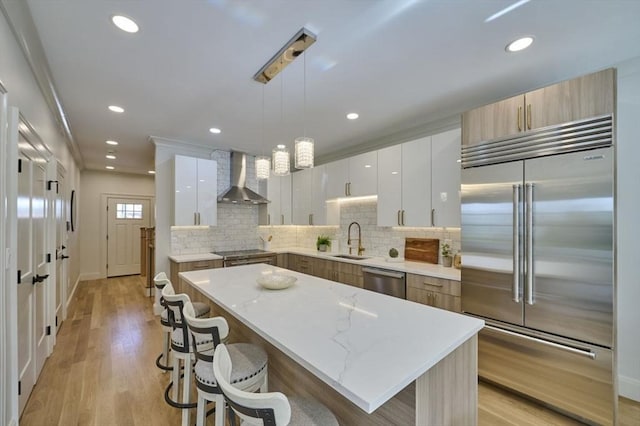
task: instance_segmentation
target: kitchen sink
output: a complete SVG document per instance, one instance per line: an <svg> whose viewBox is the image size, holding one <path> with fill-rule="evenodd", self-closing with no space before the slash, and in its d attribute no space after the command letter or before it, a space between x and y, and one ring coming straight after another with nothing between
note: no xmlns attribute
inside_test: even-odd
<svg viewBox="0 0 640 426"><path fill-rule="evenodd" d="M341 258L345 259L356 260L362 260L367 259L370 257L365 257L352 255L344 254L341 254L337 255L333 255L333 257Z"/></svg>

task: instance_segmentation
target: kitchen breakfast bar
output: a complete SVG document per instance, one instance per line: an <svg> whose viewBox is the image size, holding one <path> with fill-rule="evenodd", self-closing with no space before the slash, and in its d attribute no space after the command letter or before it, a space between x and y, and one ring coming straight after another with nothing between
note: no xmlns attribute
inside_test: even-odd
<svg viewBox="0 0 640 426"><path fill-rule="evenodd" d="M310 396L320 401L332 410L342 425L472 425L477 423L477 334L484 325L483 321L469 317L269 265L256 264L180 273L179 288L195 301L209 302L213 315L223 315L230 325L230 342L242 341L258 344L268 352L269 389L289 395ZM291 287L281 290L268 290L257 284L258 279L273 274L294 276L297 280Z"/></svg>

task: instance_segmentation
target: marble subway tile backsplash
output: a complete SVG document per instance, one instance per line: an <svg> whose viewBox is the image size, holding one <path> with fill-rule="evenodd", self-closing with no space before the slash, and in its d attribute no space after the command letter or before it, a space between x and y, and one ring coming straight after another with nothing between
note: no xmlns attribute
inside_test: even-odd
<svg viewBox="0 0 640 426"><path fill-rule="evenodd" d="M264 242L271 236L270 249L293 247L315 249L317 236L324 235L333 239L332 252L348 252L347 239L347 231L350 223L356 221L361 225L362 244L365 249L364 256L386 256L390 248L396 248L402 255L406 237L427 238L438 238L441 243L449 241L454 253L460 250L460 228L433 228L381 227L377 226L377 200L345 202L341 204L340 226L258 226L258 207L223 204L218 204L218 225L214 227L173 227L171 231L171 254L193 254L227 250L264 248ZM352 243L354 255L357 251L357 234L355 226L352 230Z"/></svg>

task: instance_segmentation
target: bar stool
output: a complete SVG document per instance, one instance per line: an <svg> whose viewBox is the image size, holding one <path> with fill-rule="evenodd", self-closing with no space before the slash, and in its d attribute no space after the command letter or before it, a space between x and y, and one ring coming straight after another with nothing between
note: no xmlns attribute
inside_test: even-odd
<svg viewBox="0 0 640 426"><path fill-rule="evenodd" d="M187 294L174 294L173 287L168 285L164 287L162 295L168 311L168 318L172 327L171 338L171 350L173 357L171 381L165 391L165 401L171 406L182 409L182 425L187 426L190 422L190 408L196 408L196 403L190 403L191 380L194 357L193 346L197 347L199 351L213 350L213 342L212 338L192 340L185 321L183 321L183 309L185 304L191 302ZM182 395L182 401L178 401L181 365L183 370Z"/></svg>
<svg viewBox="0 0 640 426"><path fill-rule="evenodd" d="M227 345L229 355L233 361L234 366L230 381L233 386L246 392L254 392L258 390L262 392L267 392L268 381L267 358L266 352L258 346L246 343L237 343ZM225 426L224 414L225 410L224 398L213 375L213 359L214 350L206 346L204 351L196 345L195 350L196 356L195 375L198 395L196 425L203 426L205 422L206 401L215 402L215 426ZM194 306L190 303L186 303L183 309L184 319L191 333L193 341L201 340L206 341L212 340L214 348L228 337L229 329L228 323L224 317L217 317L202 319L195 318Z"/></svg>
<svg viewBox="0 0 640 426"><path fill-rule="evenodd" d="M171 363L169 359L170 351L171 333L173 329L169 321L168 310L164 303L164 299L162 296L162 292L166 286L168 287L167 291L171 294L175 294L175 292L171 282L165 272L159 272L154 278L154 284L160 293L160 298L159 302L163 309L162 310L160 316L160 322L162 327L163 337L163 350L156 360L156 366L165 371L172 371ZM195 302L193 304L197 318L208 316L210 312L210 307L207 303Z"/></svg>
<svg viewBox="0 0 640 426"><path fill-rule="evenodd" d="M316 401L294 397L290 398L279 392L274 392L257 394L246 392L236 388L230 384L233 366L232 360L225 344L221 344L216 347L214 354L213 369L218 385L231 409L237 415L248 425L262 426L271 425L275 426L298 425L338 426L338 421L328 408Z"/></svg>

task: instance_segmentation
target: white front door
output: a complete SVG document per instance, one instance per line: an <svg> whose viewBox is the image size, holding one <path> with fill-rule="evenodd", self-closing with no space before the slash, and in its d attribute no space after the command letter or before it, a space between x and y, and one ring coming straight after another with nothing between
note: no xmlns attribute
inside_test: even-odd
<svg viewBox="0 0 640 426"><path fill-rule="evenodd" d="M38 150L34 148L21 132L19 138L18 209L18 225L17 264L19 280L18 291L18 360L20 387L19 405L21 413L43 366L48 353L47 322L47 309L48 303L46 287L49 283L48 276L46 229L48 212L46 159L41 156Z"/></svg>
<svg viewBox="0 0 640 426"><path fill-rule="evenodd" d="M150 220L150 200L146 199L124 198L109 197L107 203L107 277L140 274L141 259L140 252L140 228L149 226Z"/></svg>

